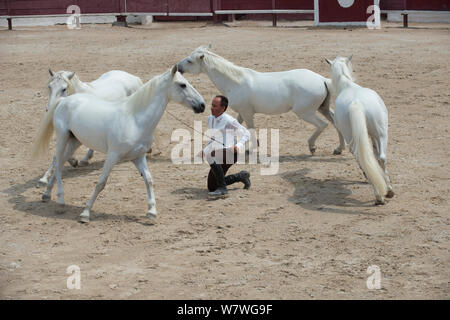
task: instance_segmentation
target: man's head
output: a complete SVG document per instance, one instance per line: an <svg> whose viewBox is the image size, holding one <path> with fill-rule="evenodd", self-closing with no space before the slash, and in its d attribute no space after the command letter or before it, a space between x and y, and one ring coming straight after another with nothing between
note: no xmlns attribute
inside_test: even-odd
<svg viewBox="0 0 450 320"><path fill-rule="evenodd" d="M226 110L228 106L228 99L224 96L218 95L212 100L211 109L211 113L214 117L218 117L219 116L226 111Z"/></svg>

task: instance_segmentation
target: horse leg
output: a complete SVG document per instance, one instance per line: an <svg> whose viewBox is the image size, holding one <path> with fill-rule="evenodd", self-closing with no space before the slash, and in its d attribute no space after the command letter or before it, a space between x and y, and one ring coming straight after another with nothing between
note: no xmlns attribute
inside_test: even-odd
<svg viewBox="0 0 450 320"><path fill-rule="evenodd" d="M93 157L94 153L94 150L90 149L89 149L85 156L82 159L79 163L78 165L81 167L87 166L89 162L89 160Z"/></svg>
<svg viewBox="0 0 450 320"><path fill-rule="evenodd" d="M322 104L319 108L318 111L323 114L326 118L326 119L332 123L336 130L338 134L339 138L339 145L333 152L334 155L340 155L345 148L345 140L343 136L337 127L335 121L334 111L330 108L330 101L331 95L329 92L328 87L327 90L328 91L327 96Z"/></svg>
<svg viewBox="0 0 450 320"><path fill-rule="evenodd" d="M146 156L142 156L133 161L133 162L143 178L146 186L147 192L147 200L148 208L147 217L151 219L156 219L157 214L155 197L153 185L153 180L147 165Z"/></svg>
<svg viewBox="0 0 450 320"><path fill-rule="evenodd" d="M75 158L71 157L71 158L67 160L71 166L75 168L76 167L78 166L78 160Z"/></svg>
<svg viewBox="0 0 450 320"><path fill-rule="evenodd" d="M49 176L50 178L52 173L55 165L56 160L54 156L52 161L48 169L39 181L40 182L47 185L49 181L48 180Z"/></svg>
<svg viewBox="0 0 450 320"><path fill-rule="evenodd" d="M309 150L313 156L316 150L315 142L318 137L323 131L327 126L329 124L324 120L323 120L319 117L318 117L316 113L306 113L301 114L296 112L297 116L309 123L313 124L317 128L315 132L313 134L308 140Z"/></svg>
<svg viewBox="0 0 450 320"><path fill-rule="evenodd" d="M384 172L384 179L385 179L388 190L386 196L387 198L391 198L395 195L394 194L393 188L390 181L389 174L387 170L386 165L387 160L386 157L387 143L387 139L386 135L381 135L377 141L378 157L378 159L380 166Z"/></svg>
<svg viewBox="0 0 450 320"><path fill-rule="evenodd" d="M329 109L327 114L325 115L328 120L332 123L336 130L338 134L339 138L339 145L333 152L334 155L340 155L345 148L345 141L344 137L337 127L335 123L334 111L330 109Z"/></svg>
<svg viewBox="0 0 450 320"><path fill-rule="evenodd" d="M54 156L51 164L50 165L50 166L46 172L39 181L40 182L44 184L48 184L48 178L52 176L51 175L55 166L56 160L55 156ZM73 151L68 158L65 155L64 159L70 163L72 167L76 167L78 166L78 162L75 158L71 157L70 157L73 153ZM67 151L67 149L65 152L66 155Z"/></svg>
<svg viewBox="0 0 450 320"><path fill-rule="evenodd" d="M90 221L90 211L96 199L99 194L104 188L106 184L108 177L112 170L113 166L119 162L120 158L118 154L114 153L108 153L107 157L104 164L100 178L96 186L93 194L88 201L84 210L80 216L80 222L87 223Z"/></svg>
<svg viewBox="0 0 450 320"><path fill-rule="evenodd" d="M56 155L54 155L53 158L52 162L49 168L42 178L39 180L40 182L48 185L51 184L50 188L46 190L42 198L44 202L50 200L50 196L55 180L54 172L54 168L56 164ZM74 139L70 139L66 147L64 154L64 162L68 160L73 154L76 150L81 144L77 139L73 138ZM50 176L50 182L48 179Z"/></svg>
<svg viewBox="0 0 450 320"><path fill-rule="evenodd" d="M242 116L247 125L247 129L249 130L251 135L249 145L249 150L255 151L259 145L259 142L257 138L256 139L256 135L254 123L254 115L252 114L246 114ZM241 116L241 114L238 115Z"/></svg>
<svg viewBox="0 0 450 320"><path fill-rule="evenodd" d="M71 135L70 131L66 130L57 134L56 145L56 151L55 156L56 160L55 165L55 169L56 180L58 187L57 198L58 196L57 203L62 206L66 205L65 204L64 199L64 193L62 181L62 171L64 163L66 159L64 154L70 153L74 146L70 146L74 143L68 143L72 140L77 141L76 139L70 137Z"/></svg>

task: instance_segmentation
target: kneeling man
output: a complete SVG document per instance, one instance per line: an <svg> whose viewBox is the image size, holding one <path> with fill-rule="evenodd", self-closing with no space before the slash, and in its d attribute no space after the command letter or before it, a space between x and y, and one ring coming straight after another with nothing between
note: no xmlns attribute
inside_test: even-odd
<svg viewBox="0 0 450 320"><path fill-rule="evenodd" d="M211 114L208 119L208 128L213 130L216 134L212 137L207 146L203 149L202 154L206 159L211 168L208 177L208 185L209 195L213 197L223 196L227 194L227 186L236 182L240 182L244 183L244 189L248 189L251 184L249 179L250 175L248 171L242 171L236 174L225 176L228 170L237 160L238 151L245 146L246 142L250 139L250 135L249 131L230 115L225 112L228 106L228 100L225 96L218 95L212 101L211 110Z"/></svg>

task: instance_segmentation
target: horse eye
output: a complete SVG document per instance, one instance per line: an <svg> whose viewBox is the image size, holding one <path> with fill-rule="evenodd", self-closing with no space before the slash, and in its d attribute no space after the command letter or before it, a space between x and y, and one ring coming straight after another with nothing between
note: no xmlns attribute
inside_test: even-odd
<svg viewBox="0 0 450 320"><path fill-rule="evenodd" d="M186 84L180 84L180 87L184 89L185 87L186 89Z"/></svg>

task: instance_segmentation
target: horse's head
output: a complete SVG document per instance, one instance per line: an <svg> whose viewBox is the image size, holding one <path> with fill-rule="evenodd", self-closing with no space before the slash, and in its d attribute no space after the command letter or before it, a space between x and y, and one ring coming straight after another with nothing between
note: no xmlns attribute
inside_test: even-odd
<svg viewBox="0 0 450 320"><path fill-rule="evenodd" d="M353 70L351 61L352 57L352 54L348 57L337 56L333 61L328 60L330 59L325 59L327 63L331 65L331 68L333 76L342 75L344 75L350 78L350 80L353 80L352 75Z"/></svg>
<svg viewBox="0 0 450 320"><path fill-rule="evenodd" d="M51 77L48 83L49 93L49 101L46 110L52 107L61 97L65 97L74 93L73 88L71 81L75 74L74 72L63 71L59 71L54 73L49 69L49 74L50 72Z"/></svg>
<svg viewBox="0 0 450 320"><path fill-rule="evenodd" d="M182 75L178 70L177 65L174 65L170 72L170 81L171 83L169 91L169 98L174 101L192 109L196 113L202 113L205 109L205 102L203 98L199 93Z"/></svg>
<svg viewBox="0 0 450 320"><path fill-rule="evenodd" d="M178 71L181 73L187 72L186 73L198 74L202 72L201 65L203 61L205 53L208 52L211 47L211 45L207 45L209 46L202 46L193 51L189 56L183 59L179 62L177 63Z"/></svg>

